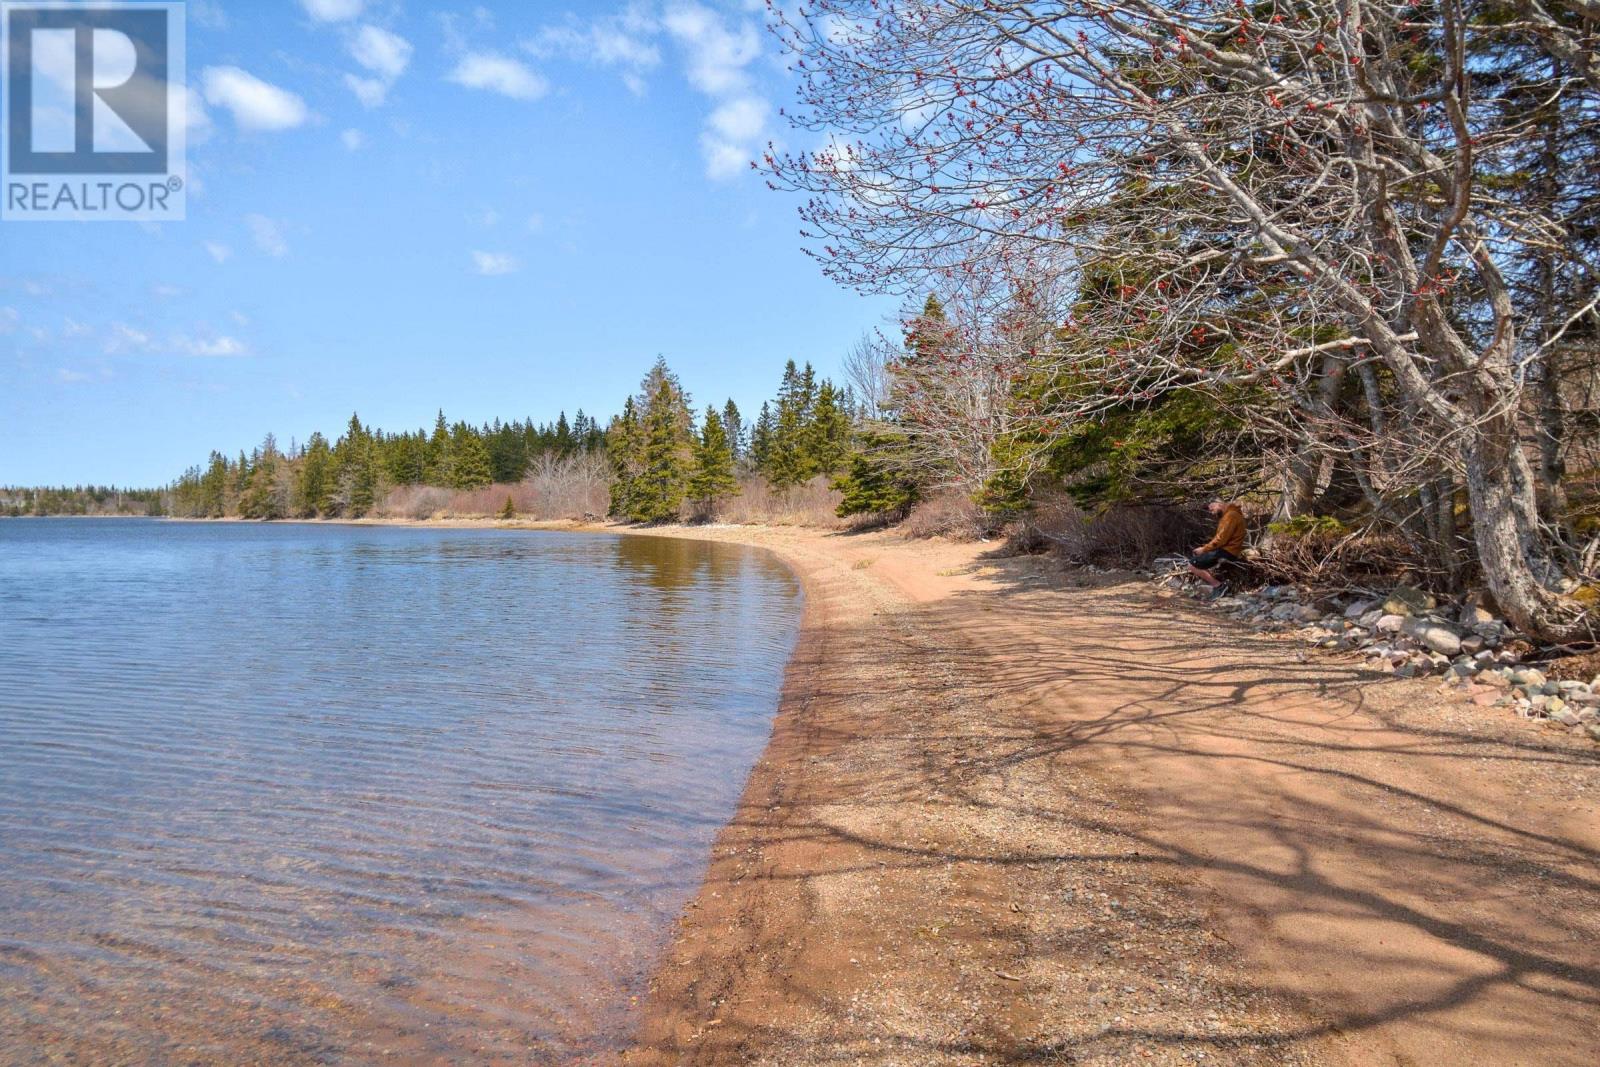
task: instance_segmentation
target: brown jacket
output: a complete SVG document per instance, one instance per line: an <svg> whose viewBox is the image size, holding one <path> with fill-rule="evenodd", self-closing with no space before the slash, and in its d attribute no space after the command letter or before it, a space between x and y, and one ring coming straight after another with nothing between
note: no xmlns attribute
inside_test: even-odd
<svg viewBox="0 0 1600 1067"><path fill-rule="evenodd" d="M1241 556L1244 550L1246 537L1246 527L1242 511L1238 506L1230 504L1226 506L1220 518L1215 536L1197 551L1201 553L1215 549L1221 549L1235 556Z"/></svg>

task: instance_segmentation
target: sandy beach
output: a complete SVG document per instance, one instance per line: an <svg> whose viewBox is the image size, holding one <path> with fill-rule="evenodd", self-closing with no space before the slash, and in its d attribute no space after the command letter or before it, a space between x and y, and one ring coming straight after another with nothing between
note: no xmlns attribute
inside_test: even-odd
<svg viewBox="0 0 1600 1067"><path fill-rule="evenodd" d="M763 545L791 564L806 587L805 619L772 738L653 979L628 1065L738 1063L1591 1064L1600 1056L1600 893L1594 747L1517 723L1510 713L1445 704L1426 682L1399 682L1268 635L1230 630L1221 618L1127 576L1069 573L1045 558L991 559L995 545L908 541L892 533L838 534L787 528L711 527L651 532Z"/></svg>

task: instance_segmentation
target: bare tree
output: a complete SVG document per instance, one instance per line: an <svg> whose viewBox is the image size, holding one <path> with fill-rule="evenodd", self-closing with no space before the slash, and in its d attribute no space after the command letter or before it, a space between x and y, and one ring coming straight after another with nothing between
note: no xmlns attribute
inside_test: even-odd
<svg viewBox="0 0 1600 1067"><path fill-rule="evenodd" d="M1594 314L1594 289L1573 291L1555 307L1535 307L1518 281L1540 258L1582 256L1560 222L1507 197L1506 162L1541 132L1476 94L1473 55L1521 51L1551 60L1503 73L1592 131L1598 94L1583 60L1553 41L1594 41L1589 0L1562 9L1557 32L1538 22L1538 0L1527 0L1525 24L1469 18L1460 0L1415 7L1350 0L1308 0L1267 10L1235 0L1101 0L1061 3L931 0L817 0L776 27L798 60L804 106L796 123L829 135L821 152L767 158L775 182L812 193L804 212L815 253L836 279L865 288L904 288L937 276L962 279L1047 270L1095 294L1075 306L1053 351L1064 387L1039 404L1039 418L1087 418L1111 404L1177 389L1256 385L1265 399L1256 418L1275 421L1303 446L1296 493L1316 484L1330 452L1356 456L1363 476L1409 486L1443 555L1454 553L1455 490L1465 490L1476 558L1499 605L1516 625L1552 640L1591 636L1593 625L1566 596L1574 559L1539 517L1537 479L1520 434L1521 391L1548 348L1546 323L1572 323ZM1350 380L1365 400L1356 419L1334 404Z"/></svg>

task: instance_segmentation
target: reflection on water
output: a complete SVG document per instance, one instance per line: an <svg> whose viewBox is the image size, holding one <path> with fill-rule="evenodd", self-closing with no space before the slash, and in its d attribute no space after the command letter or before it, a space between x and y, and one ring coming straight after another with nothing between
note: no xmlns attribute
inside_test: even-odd
<svg viewBox="0 0 1600 1067"><path fill-rule="evenodd" d="M766 737L794 631L796 590L782 568L749 549L673 540L486 531L23 520L0 522L0 1063L538 1062L613 1042L665 929L703 872L710 839L727 816Z"/></svg>

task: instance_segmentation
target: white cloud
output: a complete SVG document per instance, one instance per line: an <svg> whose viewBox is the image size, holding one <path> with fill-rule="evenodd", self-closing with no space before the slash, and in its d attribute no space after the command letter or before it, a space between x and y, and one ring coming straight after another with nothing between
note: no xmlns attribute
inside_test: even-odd
<svg viewBox="0 0 1600 1067"><path fill-rule="evenodd" d="M339 22L354 19L362 13L366 0L300 0L302 8L315 20L322 22Z"/></svg>
<svg viewBox="0 0 1600 1067"><path fill-rule="evenodd" d="M188 0L186 7L187 17L190 22L202 28L216 30L226 29L228 23L225 11L213 0Z"/></svg>
<svg viewBox="0 0 1600 1067"><path fill-rule="evenodd" d="M109 337L104 346L104 351L108 354L116 354L127 351L148 350L151 344L151 338L149 334L123 323L117 322L112 325Z"/></svg>
<svg viewBox="0 0 1600 1067"><path fill-rule="evenodd" d="M280 258L288 255L289 247L281 225L276 221L259 214L246 215L245 221L258 248L269 256Z"/></svg>
<svg viewBox="0 0 1600 1067"><path fill-rule="evenodd" d="M518 61L495 53L469 53L461 59L455 70L449 76L449 80L468 88L496 92L514 99L531 100L541 97L549 90L547 81Z"/></svg>
<svg viewBox="0 0 1600 1067"><path fill-rule="evenodd" d="M531 233L537 233L543 230L545 223L544 215L536 212L529 215L526 221L527 230Z"/></svg>
<svg viewBox="0 0 1600 1067"><path fill-rule="evenodd" d="M209 138L212 130L212 121L199 93L192 87L187 87L182 90L182 100L181 105L184 111L184 123L188 145L192 146L200 144Z"/></svg>
<svg viewBox="0 0 1600 1067"><path fill-rule="evenodd" d="M685 74L692 87L719 102L707 118L700 140L708 178L726 180L746 171L751 159L760 154L772 108L769 102L755 93L747 67L761 56L762 36L751 21L733 21L700 3L682 2L669 7L661 22L667 33L677 42L685 57Z"/></svg>
<svg viewBox="0 0 1600 1067"><path fill-rule="evenodd" d="M176 286L160 283L152 285L151 290L152 294L159 298L168 299L175 298L182 295L183 291Z"/></svg>
<svg viewBox="0 0 1600 1067"><path fill-rule="evenodd" d="M697 3L685 3L672 6L663 17L663 26L686 52L688 78L694 87L709 95L721 95L745 89L749 83L744 68L760 56L762 38L754 25L747 22L731 29L718 13Z"/></svg>
<svg viewBox="0 0 1600 1067"><path fill-rule="evenodd" d="M708 133L702 135L701 144L706 163L706 175L713 180L723 180L732 178L747 170L751 161L750 154L738 145L728 143Z"/></svg>
<svg viewBox="0 0 1600 1067"><path fill-rule="evenodd" d="M745 96L728 101L714 110L707 120L711 130L727 142L747 142L760 137L765 128L769 109L767 101L757 97Z"/></svg>
<svg viewBox="0 0 1600 1067"><path fill-rule="evenodd" d="M199 338L180 335L173 338L172 347L179 354L204 358L222 358L242 356L248 354L248 347L241 341L230 336L218 335Z"/></svg>
<svg viewBox="0 0 1600 1067"><path fill-rule="evenodd" d="M63 337L74 338L88 336L93 332L92 327L68 317L65 321L62 330Z"/></svg>
<svg viewBox="0 0 1600 1067"><path fill-rule="evenodd" d="M10 334L15 331L20 321L20 313L13 307L0 307L0 335Z"/></svg>
<svg viewBox="0 0 1600 1067"><path fill-rule="evenodd" d="M362 105L370 109L382 106L386 101L390 84L380 78L367 78L354 74L346 74L344 78L345 84L356 96Z"/></svg>
<svg viewBox="0 0 1600 1067"><path fill-rule="evenodd" d="M520 263L512 255L505 253L494 253L482 251L472 251L475 271L482 276L499 276L511 274L520 269Z"/></svg>
<svg viewBox="0 0 1600 1067"><path fill-rule="evenodd" d="M88 374L66 368L59 368L56 377L59 382L65 384L75 384L90 381L92 376Z"/></svg>
<svg viewBox="0 0 1600 1067"><path fill-rule="evenodd" d="M368 70L391 82L400 77L408 66L414 51L413 47L407 40L392 32L372 25L362 25L349 42L349 52L357 63Z"/></svg>
<svg viewBox="0 0 1600 1067"><path fill-rule="evenodd" d="M255 130L282 130L300 126L309 118L309 112L303 100L293 93L261 80L236 66L207 67L202 73L205 99L209 104L229 110L240 128Z"/></svg>
<svg viewBox="0 0 1600 1067"><path fill-rule="evenodd" d="M652 38L660 32L660 25L640 4L633 4L619 14L605 16L586 23L571 15L563 24L545 27L534 37L522 42L522 48L537 57L544 58L558 55L576 61L621 68L623 82L636 95L642 95L645 88L643 74L656 68L661 63L661 51Z"/></svg>
<svg viewBox="0 0 1600 1067"><path fill-rule="evenodd" d="M347 151L354 152L364 147L367 143L365 135L358 129L351 128L343 131L340 136L341 142Z"/></svg>
<svg viewBox="0 0 1600 1067"><path fill-rule="evenodd" d="M205 241L204 248L217 264L224 264L231 258L233 253L231 247L222 243L211 241Z"/></svg>

